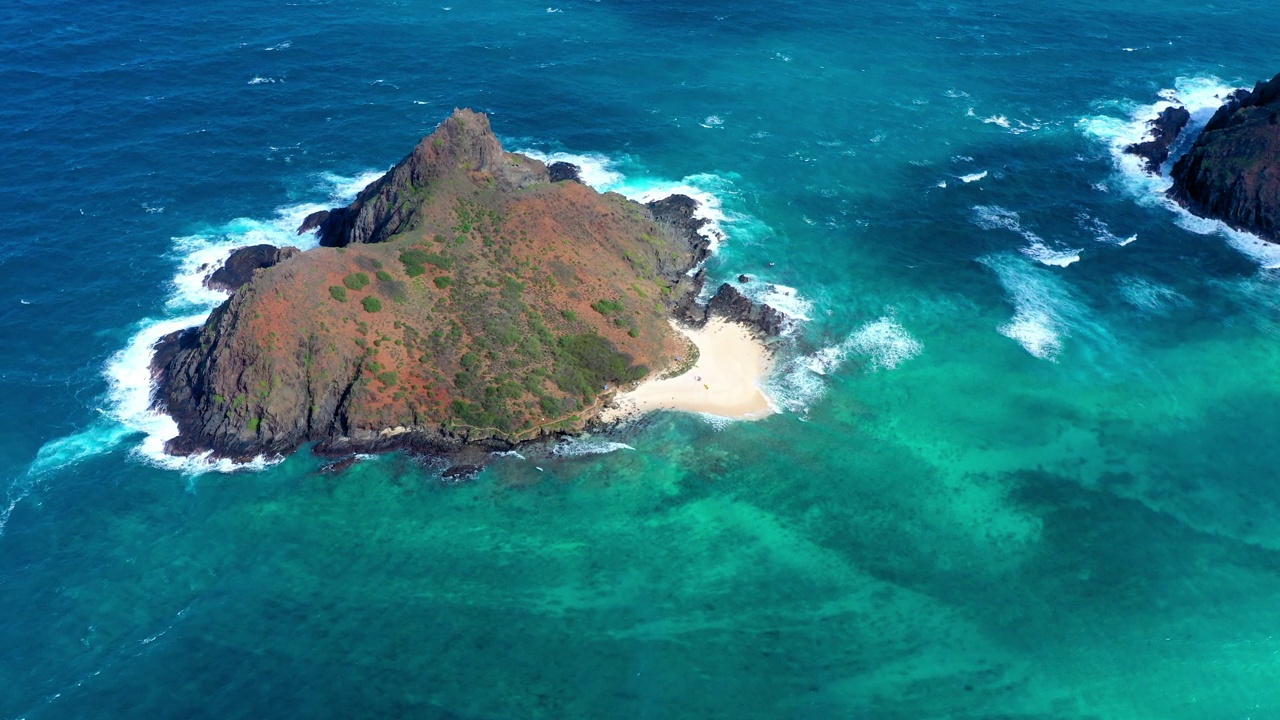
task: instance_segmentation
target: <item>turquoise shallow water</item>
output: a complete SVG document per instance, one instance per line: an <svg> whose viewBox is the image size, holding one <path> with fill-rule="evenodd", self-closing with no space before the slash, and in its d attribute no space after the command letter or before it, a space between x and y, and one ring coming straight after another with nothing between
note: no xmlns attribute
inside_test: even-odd
<svg viewBox="0 0 1280 720"><path fill-rule="evenodd" d="M1280 716L1278 417L1280 304L1273 255L1177 214L1111 152L1164 89L1193 104L1280 70L1265 44L1223 41L1243 27L1273 27L1280 13L1272 4L1013 3L569 2L549 6L503 0L487 3L196 3L170 9L115 2L20 2L0 19L0 152L4 158L0 281L0 523L0 718L361 716L470 717L1250 718ZM160 464L152 452L165 423L144 413L146 344L166 329L198 320L217 299L192 288L197 266L242 243L285 242L300 213L346 197L458 105L486 110L509 147L580 156L599 184L634 193L686 186L717 205L725 238L710 273L758 277L752 289L802 316L769 387L784 412L760 423L726 425L674 414L578 449L628 444L614 453L502 458L473 482L445 485L431 467L397 454L368 460L335 477L305 452L271 467L230 472Z"/></svg>

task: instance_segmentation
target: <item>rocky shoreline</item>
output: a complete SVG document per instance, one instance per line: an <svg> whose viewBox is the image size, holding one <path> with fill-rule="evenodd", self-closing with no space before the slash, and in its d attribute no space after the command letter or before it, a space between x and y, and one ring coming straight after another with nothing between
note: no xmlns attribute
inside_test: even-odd
<svg viewBox="0 0 1280 720"><path fill-rule="evenodd" d="M1229 96L1170 169L1168 175L1172 184L1167 193L1168 197L1195 215L1221 221L1233 228L1250 233L1270 242L1280 243L1280 74L1268 81L1258 82L1252 90L1239 90ZM1127 147L1125 151L1143 159L1146 171L1158 176L1174 148L1181 143L1191 116L1186 109L1176 105L1166 109L1150 122L1150 139Z"/></svg>
<svg viewBox="0 0 1280 720"><path fill-rule="evenodd" d="M322 393L311 388L267 387L267 392L307 395L307 413L289 419L260 413L248 433L219 396L210 396L218 378L228 372L227 362L250 368L259 349L242 345L235 351L224 346L243 322L247 303L236 301L241 294L254 291L261 273L291 272L296 259L306 256L294 248L255 246L239 249L207 279L207 285L233 294L202 326L165 335L156 345L151 367L155 386L153 406L174 418L180 434L166 444L166 451L178 455L205 454L237 461L286 455L309 443L316 455L335 458L399 450L446 460L450 466L472 468L483 467L492 452L505 451L533 442L545 442L589 428L600 407L584 409L585 416L574 428L536 427L530 432L506 433L423 417L422 421L370 430L351 414L351 394L361 380L361 366L338 366ZM709 257L711 242L702 232L707 221L696 217L697 202L688 196L676 195L642 205L632 204L652 222L664 228L679 250L655 253L650 272L673 290L664 301L673 320L698 328L714 317L743 324L759 337L777 336L786 317L767 305L754 303L730 284L722 284L706 304L699 301L706 279L704 271L692 272ZM421 188L442 178L441 164L417 151L360 193L352 205L312 214L299 226L298 233L316 232L323 247L338 248L381 243L415 226L419 220L410 200L421 196ZM550 168L526 158L503 153L490 134L463 129L462 123L443 123L432 146L477 173L483 172L501 187L516 190L542 182L580 184L578 167L558 162Z"/></svg>

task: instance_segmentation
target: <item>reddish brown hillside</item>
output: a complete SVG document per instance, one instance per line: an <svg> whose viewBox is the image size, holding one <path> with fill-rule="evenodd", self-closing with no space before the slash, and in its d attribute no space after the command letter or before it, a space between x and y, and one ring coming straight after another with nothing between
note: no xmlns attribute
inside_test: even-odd
<svg viewBox="0 0 1280 720"><path fill-rule="evenodd" d="M502 151L484 115L458 110L413 152L349 206L308 219L307 229L319 228L328 246L302 252L260 271L199 329L169 340L157 355L161 401L177 419L182 434L170 446L178 454L206 450L231 458L290 451L309 439L353 447L386 446L411 440L525 439L543 432L579 427L592 413L604 389L664 367L686 347L667 322L674 308L698 288L683 273L705 256L706 247L685 219L570 181L552 183L542 162Z"/></svg>

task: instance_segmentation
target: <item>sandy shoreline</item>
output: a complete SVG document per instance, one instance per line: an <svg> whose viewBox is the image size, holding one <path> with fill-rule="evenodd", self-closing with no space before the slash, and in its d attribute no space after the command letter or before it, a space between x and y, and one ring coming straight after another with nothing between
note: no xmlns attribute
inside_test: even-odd
<svg viewBox="0 0 1280 720"><path fill-rule="evenodd" d="M732 419L760 419L775 412L760 386L767 377L772 365L772 354L745 326L714 318L701 329L690 329L672 325L698 347L700 355L696 364L683 374L673 378L646 380L630 391L620 393L598 418L605 423L614 422L654 410L667 409L709 414Z"/></svg>

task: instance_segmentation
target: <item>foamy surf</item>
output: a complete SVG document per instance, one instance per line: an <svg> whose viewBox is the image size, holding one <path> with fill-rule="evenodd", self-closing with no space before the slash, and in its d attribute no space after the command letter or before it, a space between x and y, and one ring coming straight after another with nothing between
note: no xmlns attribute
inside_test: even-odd
<svg viewBox="0 0 1280 720"><path fill-rule="evenodd" d="M1173 88L1161 90L1157 102L1146 104L1130 101L1110 102L1105 104L1119 114L1100 114L1081 119L1077 125L1084 133L1104 144L1119 175L1119 183L1125 192L1141 204L1166 208L1175 214L1175 223L1186 230L1203 235L1218 235L1237 251L1266 268L1280 268L1280 247L1248 233L1237 230L1219 221L1195 216L1165 195L1172 185L1168 172L1197 136L1228 95L1240 88L1210 77L1177 77ZM1192 116L1158 175L1147 173L1140 158L1125 152L1127 146L1151 139L1149 122L1166 109L1181 104Z"/></svg>
<svg viewBox="0 0 1280 720"><path fill-rule="evenodd" d="M269 219L239 218L191 235L174 238L173 254L177 267L161 316L140 320L126 346L109 359L103 371L108 387L99 412L103 418L79 433L49 441L42 446L28 470L27 479L13 483L24 498L39 477L112 450L129 438L142 434L142 441L132 450L136 457L151 465L192 474L260 469L281 459L260 457L246 463L211 458L209 454L183 457L165 454L164 443L178 434L174 419L151 408L154 387L150 367L156 341L170 333L201 324L228 295L204 287L203 282L236 248L255 244L292 245L304 248L313 247L317 239L312 235L296 236L296 228L309 213L348 202L382 172L367 172L353 178L328 174L321 177L321 187L330 200L323 203L306 203L282 207ZM7 519L9 510L0 515Z"/></svg>
<svg viewBox="0 0 1280 720"><path fill-rule="evenodd" d="M894 369L923 351L923 344L913 336L893 316L884 316L861 326L840 342L822 347L810 353L797 355L780 360L771 376L764 385L765 394L776 412L788 411L804 418L813 404L825 396L828 389L828 378L846 364L851 357L860 356L865 359L865 367L871 372Z"/></svg>
<svg viewBox="0 0 1280 720"><path fill-rule="evenodd" d="M1023 237L1029 244L1018 249L1023 254L1045 265L1065 267L1080 260L1080 249L1059 245L1045 239L1024 227L1018 214L999 206L973 206L972 222L985 230L1003 229L1013 232Z"/></svg>
<svg viewBox="0 0 1280 720"><path fill-rule="evenodd" d="M915 338L893 317L882 317L859 328L849 339L851 351L867 357L867 366L873 371L894 369L904 362L918 355L923 349L922 344Z"/></svg>
<svg viewBox="0 0 1280 720"><path fill-rule="evenodd" d="M993 271L1014 308L1014 314L1010 321L997 327L999 333L1017 342L1032 356L1054 362L1063 348L1063 340L1069 333L1071 318L1082 315L1083 309L1052 274L1037 269L1015 256L1002 253L983 257L978 260Z"/></svg>
<svg viewBox="0 0 1280 720"><path fill-rule="evenodd" d="M560 457L573 457L606 454L622 450L634 450L635 448L624 443L603 440L586 437L569 437L556 444L551 450L552 455Z"/></svg>
<svg viewBox="0 0 1280 720"><path fill-rule="evenodd" d="M1091 234L1096 242L1123 247L1129 245L1138 239L1136 234L1125 237L1118 236L1113 233L1107 223L1082 212L1076 216L1077 223L1087 232Z"/></svg>
<svg viewBox="0 0 1280 720"><path fill-rule="evenodd" d="M1134 276L1127 276L1120 279L1120 293L1127 303L1138 309L1150 314L1163 314L1174 308L1191 306L1191 301L1186 297L1172 288L1154 281Z"/></svg>

